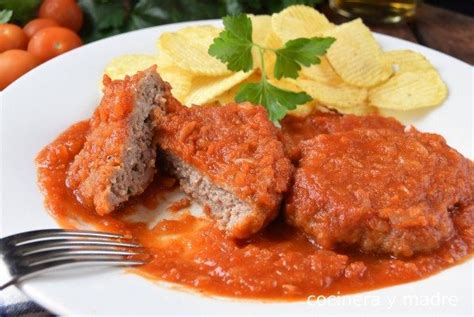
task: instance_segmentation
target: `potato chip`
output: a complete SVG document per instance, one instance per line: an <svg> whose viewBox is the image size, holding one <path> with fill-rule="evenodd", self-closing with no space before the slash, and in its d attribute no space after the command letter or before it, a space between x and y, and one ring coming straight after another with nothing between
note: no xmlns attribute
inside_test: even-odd
<svg viewBox="0 0 474 317"><path fill-rule="evenodd" d="M213 42L214 38L218 36L222 29L210 26L196 26L194 27L187 27L175 32L162 34L159 40L159 47L165 54L171 58L176 65L183 69L199 75L216 76L227 75L231 73L224 64L214 57L208 54L208 48Z"/></svg>
<svg viewBox="0 0 474 317"><path fill-rule="evenodd" d="M330 109L325 106L321 104L316 102L315 105L315 106L314 110L319 112L326 113L331 113L335 111L331 109Z"/></svg>
<svg viewBox="0 0 474 317"><path fill-rule="evenodd" d="M157 64L157 56L149 55L135 54L130 55L124 55L113 58L107 65L104 71L104 73L114 80L117 79L123 79L127 75L133 75L137 72L148 68L153 65Z"/></svg>
<svg viewBox="0 0 474 317"><path fill-rule="evenodd" d="M370 87L378 84L388 79L393 72L391 66L384 61L382 50L374 38L370 30L358 19L353 21L343 24L325 32L324 36L331 36L336 38L336 40L329 49L326 55L330 63L338 75L346 82L352 85L360 87Z"/></svg>
<svg viewBox="0 0 474 317"><path fill-rule="evenodd" d="M354 107L345 108L345 107L334 108L335 111L336 109L339 113L344 114L350 114L360 116L366 115L373 114L378 112L376 107L370 106L366 104L361 104L361 105Z"/></svg>
<svg viewBox="0 0 474 317"><path fill-rule="evenodd" d="M157 60L158 66L165 67L173 66L177 66L174 62L172 58L166 54L164 50L162 48L160 43L160 39L159 38L156 42L156 47L158 52L157 56Z"/></svg>
<svg viewBox="0 0 474 317"><path fill-rule="evenodd" d="M282 41L275 32L271 31L270 32L266 38L265 45L265 47L272 49L277 49L283 46L283 42Z"/></svg>
<svg viewBox="0 0 474 317"><path fill-rule="evenodd" d="M245 72L240 71L227 76L209 77L210 76L203 77L205 76L196 77L193 79L189 94L185 97L184 104L189 105L193 104L200 105L208 102L212 100L217 96L222 94L251 76L253 71Z"/></svg>
<svg viewBox="0 0 474 317"><path fill-rule="evenodd" d="M164 53L165 52L160 51L157 56L156 58L156 62L158 66L158 68L175 67L177 66L169 56Z"/></svg>
<svg viewBox="0 0 474 317"><path fill-rule="evenodd" d="M188 93L191 86L192 74L168 63L169 62L161 62L160 56L164 56L162 54L157 56L147 55L125 55L114 58L106 67L104 73L113 79L122 79L127 75L133 75L138 71L143 70L153 65L158 65L158 71L163 79L168 82L169 82L172 87L173 94L178 100L182 101L185 95Z"/></svg>
<svg viewBox="0 0 474 317"><path fill-rule="evenodd" d="M371 106L366 103L357 106L351 107L338 107L340 108L333 107L329 107L321 104L317 102L315 102L313 111L324 112L322 113L333 112L335 111L341 114L348 114L357 115L359 116L372 114L379 113L379 109L375 107Z"/></svg>
<svg viewBox="0 0 474 317"><path fill-rule="evenodd" d="M267 77L272 78L274 77L273 72L274 66L276 62L276 57L273 51L265 51L263 56L265 64L266 73ZM279 38L274 32L270 32L266 39L265 46L266 47L272 49L277 49L283 46L282 42Z"/></svg>
<svg viewBox="0 0 474 317"><path fill-rule="evenodd" d="M343 81L338 74L334 70L330 64L327 58L323 56L320 64L312 65L309 67L303 67L300 72L300 76L302 75L307 78L316 81L327 84L339 84Z"/></svg>
<svg viewBox="0 0 474 317"><path fill-rule="evenodd" d="M257 44L260 45L265 45L266 43L267 38L272 31L271 22L271 16L267 15L250 15L250 18L252 22L252 41Z"/></svg>
<svg viewBox="0 0 474 317"><path fill-rule="evenodd" d="M229 90L219 95L207 102L205 103L217 103L221 105L223 105L234 102L235 101L235 97L238 91L240 86L238 85L236 86L235 86Z"/></svg>
<svg viewBox="0 0 474 317"><path fill-rule="evenodd" d="M389 51L384 53L383 56L385 62L389 63L393 69L395 73L412 71L429 70L434 69L430 62L421 54L410 50L398 50L394 51Z"/></svg>
<svg viewBox="0 0 474 317"><path fill-rule="evenodd" d="M301 117L305 117L312 113L314 110L317 103L318 102L314 100L305 104L299 105L295 108L297 109L289 110L287 114L292 116Z"/></svg>
<svg viewBox="0 0 474 317"><path fill-rule="evenodd" d="M294 83L296 82L285 79L278 80L274 79L270 79L269 82L273 85L281 89L282 89L294 92L300 92L303 90L299 86ZM317 101L313 100L307 103L299 105L295 109L288 111L288 114L295 116L299 116L302 117L306 116L312 112L314 108Z"/></svg>
<svg viewBox="0 0 474 317"><path fill-rule="evenodd" d="M371 106L366 103L357 106L349 107L331 107L325 106L316 102L314 106L314 110L321 112L331 112L335 111L341 114L348 115L355 115L360 116L372 114L379 113L379 109L375 107Z"/></svg>
<svg viewBox="0 0 474 317"><path fill-rule="evenodd" d="M258 82L260 79L260 75L258 72L254 72L253 74L246 79L241 82L237 85L228 90L209 101L210 103L215 102L217 102L223 105L230 103L235 101L235 97L237 94L240 88L243 84L248 83Z"/></svg>
<svg viewBox="0 0 474 317"><path fill-rule="evenodd" d="M283 78L284 79L268 79L269 83L281 89L282 89L294 92L301 92L302 90L295 82L295 81L291 79L287 79Z"/></svg>
<svg viewBox="0 0 474 317"><path fill-rule="evenodd" d="M252 41L258 45L265 46L267 42L267 39L272 32L271 25L271 17L268 15L259 15L255 16L250 14L250 18L252 22ZM261 68L261 61L259 49L258 47L252 47L252 53L254 64L254 68Z"/></svg>
<svg viewBox="0 0 474 317"><path fill-rule="evenodd" d="M280 12L272 15L272 28L273 30L283 42L302 37L309 38L321 35L323 31L333 28L333 24L329 22L325 16L313 8L302 5L294 5L288 7Z"/></svg>
<svg viewBox="0 0 474 317"><path fill-rule="evenodd" d="M158 70L163 80L167 81L171 85L172 89L171 91L174 97L180 101L180 102L184 102L187 95L190 91L192 84L193 76L187 71L183 70L178 67L163 67Z"/></svg>
<svg viewBox="0 0 474 317"><path fill-rule="evenodd" d="M341 108L353 108L365 104L367 97L367 90L363 88L353 87L343 83L336 85L330 85L311 80L298 79L292 81L312 97L320 103L329 107L338 109Z"/></svg>
<svg viewBox="0 0 474 317"><path fill-rule="evenodd" d="M162 51L159 51L157 58L158 71L163 79L171 84L173 96L181 102L183 102L191 87L193 76L193 74L179 67L174 63L173 59L166 54Z"/></svg>
<svg viewBox="0 0 474 317"><path fill-rule="evenodd" d="M369 103L373 106L386 109L407 110L435 106L441 104L447 96L447 87L441 79L438 73L434 70L422 70L418 71L402 72L397 74L385 83L379 86L374 88L369 91Z"/></svg>

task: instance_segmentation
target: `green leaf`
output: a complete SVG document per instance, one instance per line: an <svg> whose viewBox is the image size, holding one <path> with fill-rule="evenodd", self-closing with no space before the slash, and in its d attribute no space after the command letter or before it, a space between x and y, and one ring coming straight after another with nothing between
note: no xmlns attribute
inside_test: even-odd
<svg viewBox="0 0 474 317"><path fill-rule="evenodd" d="M252 24L250 18L244 14L240 14L236 16L227 16L223 18L223 21L225 28L213 42L209 48L208 53L227 64L228 69L236 72L241 70L248 71L253 68L253 60L251 50L253 46L252 39Z"/></svg>
<svg viewBox="0 0 474 317"><path fill-rule="evenodd" d="M170 17L170 22L174 22L194 20L212 19L221 17L229 14L240 13L231 8L233 12L227 10L228 5L223 0L154 0L160 3L160 6L166 10Z"/></svg>
<svg viewBox="0 0 474 317"><path fill-rule="evenodd" d="M126 13L122 6L118 3L114 3L106 7L99 7L96 14L101 17L97 22L96 26L97 30L102 31L110 29L118 29L124 24Z"/></svg>
<svg viewBox="0 0 474 317"><path fill-rule="evenodd" d="M153 0L139 0L136 4L131 13L130 21L129 30L138 29L153 26L169 22L170 17L168 13L164 8L163 4L159 1Z"/></svg>
<svg viewBox="0 0 474 317"><path fill-rule="evenodd" d="M271 121L277 124L286 114L290 110L295 109L297 105L306 103L312 100L310 96L304 92L300 92L298 93L284 90L272 85L267 80L263 80L257 83L249 83L241 85L240 89L235 98L236 102L241 102L248 101L254 104L258 104L264 106L267 110Z"/></svg>
<svg viewBox="0 0 474 317"><path fill-rule="evenodd" d="M280 79L283 77L298 78L298 71L301 70L301 65L308 66L315 64L319 64L320 62L319 56L324 55L330 46L334 43L335 39L330 37L322 38L315 37L311 38L299 38L286 42L284 47L274 51L277 57L274 69L274 74L275 78Z"/></svg>
<svg viewBox="0 0 474 317"><path fill-rule="evenodd" d="M13 12L14 11L8 10L1 10L0 13L0 24L8 23L12 16Z"/></svg>
<svg viewBox="0 0 474 317"><path fill-rule="evenodd" d="M20 23L21 24L27 23L30 20L36 17L37 10L42 0L0 0L0 10L6 9L7 10L12 10L13 12L11 19Z"/></svg>
<svg viewBox="0 0 474 317"><path fill-rule="evenodd" d="M127 9L122 2L107 0L98 1L96 0L79 0L78 3L81 7L85 16L85 23L81 30L81 37L87 42L93 41L120 33L124 31L124 26L127 15Z"/></svg>

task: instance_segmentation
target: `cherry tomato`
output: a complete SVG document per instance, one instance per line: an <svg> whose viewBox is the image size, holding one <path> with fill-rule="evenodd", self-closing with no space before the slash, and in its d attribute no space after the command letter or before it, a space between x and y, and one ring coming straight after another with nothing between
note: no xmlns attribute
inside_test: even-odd
<svg viewBox="0 0 474 317"><path fill-rule="evenodd" d="M34 19L30 21L23 27L23 31L24 31L28 38L30 38L36 33L40 30L49 27L59 26L59 24L54 20L50 19L38 18L39 19Z"/></svg>
<svg viewBox="0 0 474 317"><path fill-rule="evenodd" d="M61 27L48 27L37 32L31 39L28 45L28 51L37 57L43 62L82 45L82 42L78 35L69 29Z"/></svg>
<svg viewBox="0 0 474 317"><path fill-rule="evenodd" d="M16 25L12 24L0 24L0 53L8 50L15 49L26 49L27 43L28 43L28 39L26 35L22 29Z"/></svg>
<svg viewBox="0 0 474 317"><path fill-rule="evenodd" d="M45 18L52 19L59 23L60 25L68 28L76 32L78 32L82 26L83 22L83 13L81 9L75 0L45 0L40 7L39 12L39 18Z"/></svg>
<svg viewBox="0 0 474 317"><path fill-rule="evenodd" d="M32 54L26 51L22 50L17 50L15 49L6 51L0 54L0 90L4 89L15 80L35 67L39 64L38 59Z"/></svg>

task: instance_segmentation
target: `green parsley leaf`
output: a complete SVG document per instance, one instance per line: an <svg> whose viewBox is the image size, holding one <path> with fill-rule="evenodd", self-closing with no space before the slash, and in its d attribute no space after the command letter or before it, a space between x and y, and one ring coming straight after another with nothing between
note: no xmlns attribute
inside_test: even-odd
<svg viewBox="0 0 474 317"><path fill-rule="evenodd" d="M8 23L11 18L13 14L13 11L9 10L1 10L0 13L0 24Z"/></svg>
<svg viewBox="0 0 474 317"><path fill-rule="evenodd" d="M257 83L248 83L241 86L235 98L236 102L242 102L247 101L264 106L267 110L271 121L277 124L286 114L290 110L295 109L297 105L307 103L313 99L303 91L298 93L284 90L272 85L267 80L263 80Z"/></svg>
<svg viewBox="0 0 474 317"><path fill-rule="evenodd" d="M251 50L253 46L252 37L252 24L250 18L244 14L240 14L235 16L227 16L223 18L223 21L225 28L213 42L209 48L208 53L227 64L228 69L236 72L242 70L246 72L253 68L253 60Z"/></svg>
<svg viewBox="0 0 474 317"><path fill-rule="evenodd" d="M273 75L278 79L285 77L298 78L298 72L302 66L309 66L320 62L319 56L323 55L336 39L332 38L301 38L289 41L280 49L267 48L252 42L252 22L244 13L234 16L228 16L223 18L225 28L213 42L208 49L208 53L225 63L230 71L250 71L253 67L252 47L257 47L260 53L261 77L260 82L241 85L235 99L238 103L247 101L264 106L267 110L270 119L276 126L289 110L295 109L297 105L303 104L313 100L306 92L295 92L284 90L270 84L266 77L265 61L263 55L264 51L273 51L277 56Z"/></svg>
<svg viewBox="0 0 474 317"><path fill-rule="evenodd" d="M311 38L299 38L286 42L284 47L274 51L277 57L274 69L274 74L275 78L280 79L283 77L288 77L296 79L298 76L298 71L301 70L301 65L308 67L313 64L319 64L320 62L319 56L324 55L329 47L334 43L335 39L330 37L322 38L315 37Z"/></svg>

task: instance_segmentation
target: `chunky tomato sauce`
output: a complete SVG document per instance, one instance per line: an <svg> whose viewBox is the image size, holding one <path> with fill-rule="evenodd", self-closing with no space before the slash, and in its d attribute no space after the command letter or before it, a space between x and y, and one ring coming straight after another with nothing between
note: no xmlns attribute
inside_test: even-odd
<svg viewBox="0 0 474 317"><path fill-rule="evenodd" d="M473 243L470 227L458 232L438 250L430 254L417 256L407 259L399 259L361 254L356 251L338 250L333 252L320 250L305 236L279 219L270 224L268 228L251 239L244 241L231 240L215 227L211 220L195 217L185 211L172 213L180 215L179 219L161 221L150 229L145 222L133 222L130 217L139 210L143 219L165 211L165 206L160 211L160 203L166 193L176 187L174 179L159 175L146 192L125 205L122 209L105 216L100 216L78 203L70 189L65 185L66 171L73 158L82 148L88 128L88 122L81 122L72 126L39 153L37 160L39 184L45 195L45 203L52 216L65 228L93 227L99 230L121 233L134 238L143 244L151 259L148 264L136 269L137 273L152 279L171 282L210 294L259 299L284 300L302 300L312 295L348 294L422 279L453 265L457 264L471 256ZM186 207L188 203L183 201L176 204Z"/></svg>

